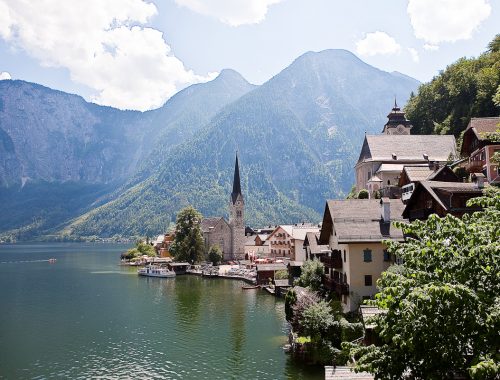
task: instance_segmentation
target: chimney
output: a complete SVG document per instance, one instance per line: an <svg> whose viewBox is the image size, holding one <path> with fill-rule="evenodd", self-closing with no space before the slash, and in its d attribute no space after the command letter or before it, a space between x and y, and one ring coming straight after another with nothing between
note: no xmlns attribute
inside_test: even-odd
<svg viewBox="0 0 500 380"><path fill-rule="evenodd" d="M483 173L473 173L471 176L472 181L475 183L477 188L479 189L483 189L484 187L484 185L485 177Z"/></svg>
<svg viewBox="0 0 500 380"><path fill-rule="evenodd" d="M390 222L390 202L389 198L385 197L383 197L380 202L381 206L381 216L384 222L386 223Z"/></svg>

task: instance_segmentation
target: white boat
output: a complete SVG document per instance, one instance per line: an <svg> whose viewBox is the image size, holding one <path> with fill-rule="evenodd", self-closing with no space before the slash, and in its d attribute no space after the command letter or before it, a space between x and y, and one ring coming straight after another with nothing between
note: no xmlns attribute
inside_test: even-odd
<svg viewBox="0 0 500 380"><path fill-rule="evenodd" d="M145 267L138 270L138 275L143 276L153 277L168 278L175 277L176 273L164 267L150 265Z"/></svg>

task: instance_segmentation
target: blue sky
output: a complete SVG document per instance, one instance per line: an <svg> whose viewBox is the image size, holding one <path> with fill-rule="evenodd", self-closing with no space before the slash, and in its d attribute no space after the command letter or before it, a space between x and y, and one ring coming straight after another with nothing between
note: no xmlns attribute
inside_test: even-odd
<svg viewBox="0 0 500 380"><path fill-rule="evenodd" d="M177 91L193 83L209 80L224 68L234 68L252 83L261 84L276 74L305 52L340 48L352 51L366 62L386 71L398 71L425 82L460 57L478 56L499 31L500 19L500 3L493 0L170 0L147 1L143 0L47 0L36 2L25 0L0 0L0 79L23 79L84 96L87 100L124 109L146 110L158 107Z"/></svg>

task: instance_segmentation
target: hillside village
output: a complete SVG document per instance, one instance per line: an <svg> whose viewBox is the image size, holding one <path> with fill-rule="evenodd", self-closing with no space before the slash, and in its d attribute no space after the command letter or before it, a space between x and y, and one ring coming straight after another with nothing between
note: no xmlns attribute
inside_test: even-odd
<svg viewBox="0 0 500 380"><path fill-rule="evenodd" d="M223 261L229 263L238 262L256 266L258 284L266 284L269 278L274 278L274 272L287 268L298 277L300 266L307 260L319 259L325 266L324 286L341 298L345 312L356 311L362 300L372 298L376 292L376 282L382 272L397 259L387 254L383 241L389 239L404 241L403 233L390 224L394 221L425 220L430 214L461 216L479 209L465 206L468 200L482 195L485 187L500 183L500 166L491 160L494 154L500 152L500 144L490 141L487 136L496 131L500 117L472 118L466 130L461 147L461 152L457 152L457 143L453 135L411 135L412 124L395 102L380 135L366 135L355 168L355 190L347 200L326 200L322 223L316 224L307 222L285 225L271 225L255 228L244 225L244 199L241 189L238 156L235 162L233 186L229 204L229 221L221 216L203 218L200 224L206 255L212 246L218 246L223 254ZM160 236L153 243L160 257L170 257L169 248L175 234L171 232Z"/></svg>
<svg viewBox="0 0 500 380"><path fill-rule="evenodd" d="M289 289L293 289L304 297L315 297L299 286L302 267L311 261L321 263L324 273L321 277L321 286L327 299L339 300L343 314L359 316L365 327L364 343L374 343L374 333L368 319L379 312L377 307L366 305L364 301L373 299L377 291L377 280L393 263L400 263L400 258L388 252L386 239L402 243L408 237L393 223L427 219L432 213L444 218L448 214L458 217L480 210L479 206L467 206L467 200L481 196L486 188L500 183L500 167L493 155L500 153L500 144L490 137L500 125L500 117L472 118L459 144L453 135L411 135L411 122L395 103L379 135L366 135L355 168L356 183L347 200L326 200L322 223L316 224L307 222L285 225L270 225L257 228L245 226L245 203L241 188L238 155L236 156L232 191L229 203L229 221L220 216L203 218L199 224L203 238L205 256L215 246L220 249L223 263L217 271L210 270L208 274L229 277L239 274L274 294L284 296ZM160 236L153 243L158 255L168 261L171 255L169 249L175 238L174 231ZM190 263L184 263L183 271ZM172 264L172 269L176 270L176 264Z"/></svg>

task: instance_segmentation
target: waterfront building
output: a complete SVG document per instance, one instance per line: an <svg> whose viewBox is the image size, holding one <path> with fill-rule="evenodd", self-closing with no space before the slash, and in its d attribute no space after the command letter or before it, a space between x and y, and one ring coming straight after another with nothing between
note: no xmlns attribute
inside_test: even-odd
<svg viewBox="0 0 500 380"><path fill-rule="evenodd" d="M312 232L316 233L319 232L320 228L317 224L305 223L298 223L300 224L288 225L278 225L268 237L270 253L270 257L277 257L289 259L293 261L303 262L306 258L304 246L304 241L308 232Z"/></svg>
<svg viewBox="0 0 500 380"><path fill-rule="evenodd" d="M483 173L487 182L491 184L496 184L500 183L500 165L490 159L496 153L500 153L500 143L492 141L488 134L495 132L500 128L500 117L487 117L485 118L472 118L469 123L464 133L461 153L463 157L468 157L468 162L464 168L470 173Z"/></svg>
<svg viewBox="0 0 500 380"><path fill-rule="evenodd" d="M287 270L287 266L283 263L269 263L265 264L257 264L256 267L257 275L256 280L258 285L265 285L269 284L269 280L273 281L275 276L275 272L283 270Z"/></svg>
<svg viewBox="0 0 500 380"><path fill-rule="evenodd" d="M326 203L322 227L318 244L328 246L329 252L320 258L325 266L324 286L330 291L341 301L344 312L355 311L363 300L371 298L377 293L376 281L387 268L395 261L387 251L383 240L389 239L400 241L404 240L402 231L393 227L392 222L396 220L403 220L404 204L398 199L384 198L380 200L371 199L330 200Z"/></svg>
<svg viewBox="0 0 500 380"><path fill-rule="evenodd" d="M366 135L362 147L355 169L356 175L356 192L366 188L372 198L376 192L381 192L382 196L393 198L401 196L401 190L398 185L400 175L405 165L428 165L432 161L444 166L450 158L456 158L456 143L453 135L410 135L411 123L405 117L403 112L395 105L388 117L388 121L380 135Z"/></svg>
<svg viewBox="0 0 500 380"><path fill-rule="evenodd" d="M246 236L245 247L245 259L249 260L252 256L254 258L261 257L265 257L269 255L269 241L266 240L269 235L265 234L256 234L254 235Z"/></svg>
<svg viewBox="0 0 500 380"><path fill-rule="evenodd" d="M222 217L212 217L203 219L200 224L203 236L206 253L212 246L217 245L221 249L225 261L236 260L241 260L245 258L245 232L244 209L244 200L241 190L241 186L238 157L236 154L233 182L233 188L229 202L229 222Z"/></svg>
<svg viewBox="0 0 500 380"><path fill-rule="evenodd" d="M320 234L319 232L308 232L306 235L303 246L306 254L305 260L313 260L315 259L320 260L322 256L323 256L329 252L329 248L328 245L323 245L319 244L319 240Z"/></svg>

